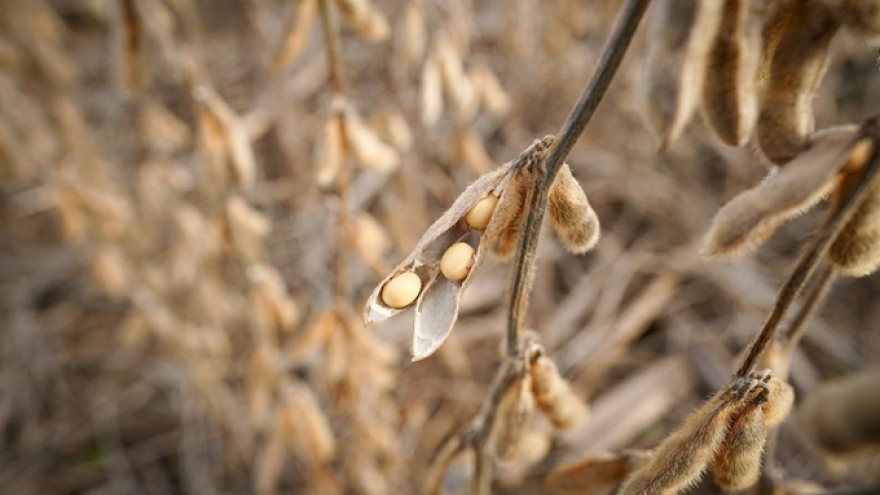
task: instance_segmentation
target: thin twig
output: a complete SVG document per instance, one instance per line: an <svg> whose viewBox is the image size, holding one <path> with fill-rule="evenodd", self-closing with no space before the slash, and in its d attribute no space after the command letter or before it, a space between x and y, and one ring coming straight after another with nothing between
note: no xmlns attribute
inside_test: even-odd
<svg viewBox="0 0 880 495"><path fill-rule="evenodd" d="M780 333L779 340L787 356L796 348L806 329L806 325L821 308L837 277L836 271L830 266L826 264L821 268L814 285L806 296L804 302L787 327Z"/></svg>
<svg viewBox="0 0 880 495"><path fill-rule="evenodd" d="M517 249L514 278L508 315L507 344L507 356L514 356L520 353L519 336L527 304L529 288L534 269L537 246L550 188L558 172L599 105L625 54L650 0L628 0L622 7L592 79L582 92L578 101L557 136L557 141L539 170L539 174L527 211L523 234Z"/></svg>
<svg viewBox="0 0 880 495"><path fill-rule="evenodd" d="M839 200L834 208L829 210L825 220L812 237L810 241L804 248L791 274L779 291L772 309L752 343L746 358L736 374L738 378L743 378L753 371L761 356L774 339L775 333L784 316L805 285L806 281L810 278L830 246L865 196L869 186L880 168L880 117L875 117L865 121L854 142L869 138L873 144L870 156L860 170L854 172L852 186L840 192Z"/></svg>
<svg viewBox="0 0 880 495"><path fill-rule="evenodd" d="M338 117L337 122L341 138L340 155L340 163L336 183L337 208L335 240L334 289L336 306L343 308L350 304L347 247L350 243L349 229L351 224L348 203L348 199L351 180L351 171L348 158L348 138L346 121L343 67L339 51L338 30L338 23L330 7L330 0L320 0L320 10L328 63L328 73L333 99L331 111Z"/></svg>
<svg viewBox="0 0 880 495"><path fill-rule="evenodd" d="M782 347L782 359L784 363L785 376L777 376L781 379L787 379L793 353L804 333L808 323L821 307L833 284L836 279L836 271L826 263L819 270L814 284L806 295L803 303L786 328L780 332L778 339ZM774 428L768 436L764 456L763 468L758 489L758 495L770 495L775 492L778 479L774 475L775 461L779 430Z"/></svg>

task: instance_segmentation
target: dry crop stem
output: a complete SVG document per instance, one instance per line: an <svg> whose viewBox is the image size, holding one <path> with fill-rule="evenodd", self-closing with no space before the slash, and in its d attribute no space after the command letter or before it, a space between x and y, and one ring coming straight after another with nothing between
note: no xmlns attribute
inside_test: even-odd
<svg viewBox="0 0 880 495"><path fill-rule="evenodd" d="M467 180L494 167L489 155L514 154L524 142L562 121L557 102L576 99L581 70L594 65L617 2L319 0L228 2L197 0L88 1L8 0L0 17L0 428L0 484L11 493L330 493L411 493L422 484L431 451L485 399L484 407L466 429L486 436L457 436L437 455L441 472L461 449L480 452L476 489L530 494L549 463L594 444L566 442L555 428L583 421L585 390L599 392L586 427L607 431L595 444L614 450L651 440L656 425L681 413L705 367L726 367L725 354L692 370L685 357L706 341L719 345L761 306L780 257L737 264L733 273L692 262L689 246L718 201L755 177L737 151L694 148L691 133L682 134L672 159L658 167L627 91L634 76L624 65L594 124L555 179L537 163L517 195L535 207L520 209L502 241L522 269L518 292L509 293L497 267L487 262L462 304L456 331L434 359L405 369L402 332L393 323L367 331L351 311L398 253L410 251L427 220ZM874 340L857 329L874 322L864 308L873 296L870 280L829 301L836 333L831 339L825 324L810 329L791 376L808 393L819 378L859 367L872 355ZM877 99L870 85L853 84L859 57L836 55L816 108L817 122L828 121L827 94L859 109ZM543 200L557 232L585 210L580 228L559 233L562 246L575 253L593 246L594 206L608 226L594 256L579 259L536 237L544 214L533 214ZM829 271L760 360L766 361L780 344L792 350L838 270ZM816 0L847 9L843 27L862 38L876 32L876 17L857 14L874 2ZM812 460L791 453L797 442L784 432L777 461L796 476L837 485L813 473ZM700 331L681 348L680 310L697 315ZM504 338L501 369L492 358L505 316L518 321ZM616 457L605 479L590 479L613 492L624 469ZM427 103L419 109L418 73L435 75ZM561 194L574 210L553 203L561 179L577 187ZM749 440L763 431L749 408ZM525 320L538 327L543 341L521 330ZM852 229L851 241L871 238L872 230ZM452 464L446 481L461 479L461 464ZM858 112L840 110L839 120L859 120ZM744 118L731 140L748 133ZM306 159L317 148L321 169ZM314 145L323 128L329 146ZM503 381L482 385L495 371ZM575 177L584 179L591 207ZM856 340L862 353L846 355Z"/></svg>
<svg viewBox="0 0 880 495"><path fill-rule="evenodd" d="M524 226L514 261L514 275L507 318L506 349L502 366L498 369L480 413L463 433L448 440L441 449L425 488L425 494L439 493L443 472L452 453L470 447L476 454L471 494L489 494L492 477L492 465L495 456L494 447L486 441L498 420L498 407L507 389L525 374L533 358L524 352L521 334L528 298L534 275L536 254L541 226L552 186L568 155L585 128L602 99L627 49L648 5L649 0L628 0L621 8L602 56L591 81L585 88L559 133L546 158L540 161L535 169L539 176L523 200Z"/></svg>

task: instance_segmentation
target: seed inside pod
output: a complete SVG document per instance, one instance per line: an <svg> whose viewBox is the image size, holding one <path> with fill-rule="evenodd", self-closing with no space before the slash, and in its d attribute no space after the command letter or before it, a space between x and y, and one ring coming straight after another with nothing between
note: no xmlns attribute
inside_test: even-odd
<svg viewBox="0 0 880 495"><path fill-rule="evenodd" d="M465 217L465 220L469 226L478 229L483 229L487 227L489 223L495 208L498 202L498 198L492 194L490 194L477 202L468 212Z"/></svg>
<svg viewBox="0 0 880 495"><path fill-rule="evenodd" d="M458 282L464 279L468 274L472 266L475 253L475 249L466 243L458 242L449 247L444 253L440 262L440 269L443 275L448 279L454 282Z"/></svg>
<svg viewBox="0 0 880 495"><path fill-rule="evenodd" d="M422 286L421 280L416 274L411 271L405 271L391 279L386 283L382 290L381 297L383 302L388 306L395 309L400 309L408 306L413 303L420 293Z"/></svg>

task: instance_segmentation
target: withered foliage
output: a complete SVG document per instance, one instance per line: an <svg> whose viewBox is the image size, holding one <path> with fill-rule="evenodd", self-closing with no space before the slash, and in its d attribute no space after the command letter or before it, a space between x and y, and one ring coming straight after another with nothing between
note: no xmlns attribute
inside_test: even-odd
<svg viewBox="0 0 880 495"><path fill-rule="evenodd" d="M873 46L880 31L878 2L870 0L655 0L600 109L546 193L547 230L530 273L511 261L527 233L525 225L553 138L528 142L557 128L596 64L620 2L431 2L412 0L96 0L7 0L0 10L0 491L17 494L196 493L312 494L461 493L545 493L544 484L564 493L679 493L711 469L694 494L751 488L781 467L785 477L770 480L775 493L804 494L867 481L861 471L830 479L819 470L818 459L844 466L876 449L876 378L857 377L819 389L821 379L863 366L878 352L871 309L875 290L871 278L832 291L826 307L835 321L803 326L804 348L774 340L759 366L773 368L775 379L759 374L724 385L732 355L753 331L802 232L780 231L759 262L701 263L693 247L723 199L738 195L717 216L705 250L717 256L745 252L766 240L784 222L829 195L832 212L879 149L847 125L814 131L814 122L860 122L878 97ZM832 275L865 276L877 269L877 185L873 185L824 258ZM524 275L525 324L538 330L495 352L509 314L511 273ZM697 112L727 148L699 146L684 129ZM789 381L804 395L799 422L784 424L778 441L771 440L793 401ZM753 146L781 165L753 190L741 192L764 171ZM676 159L656 158L656 145L638 122L640 112ZM690 415L703 390L721 390ZM801 450L801 431L821 454ZM661 433L682 420L684 426L663 440Z"/></svg>

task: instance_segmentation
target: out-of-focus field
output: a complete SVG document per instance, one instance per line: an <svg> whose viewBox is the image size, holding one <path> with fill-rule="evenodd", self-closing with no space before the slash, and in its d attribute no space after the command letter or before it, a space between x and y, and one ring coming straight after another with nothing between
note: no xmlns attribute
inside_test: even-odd
<svg viewBox="0 0 880 495"><path fill-rule="evenodd" d="M416 493L439 443L475 416L497 367L508 301L511 265L491 260L475 276L450 339L428 360L410 363L411 314L365 329L359 317L364 299L469 182L559 127L591 74L620 2L556 0L375 2L386 29L342 22L341 55L347 103L371 129L379 151L352 159L345 271L338 275L338 197L321 151L333 105L320 19L316 17L298 56L285 60L279 49L300 2L275 0L87 0L5 0L0 8L0 492L14 494ZM538 421L533 458L501 466L496 493L544 493L543 475L587 452L653 446L706 396L726 383L733 357L756 331L821 211L815 211L783 227L756 255L728 261L703 261L698 244L719 207L768 173L753 151L720 146L697 119L670 152L659 157L657 140L645 128L635 91L648 38L642 28L606 98L568 161L599 215L603 234L596 250L584 256L568 255L550 233L543 238L527 322L592 411L586 426L557 436ZM880 364L880 283L877 276L838 282L795 356L791 381L801 398L826 380ZM831 66L815 102L818 128L861 121L880 107L877 49L839 37ZM447 87L440 116L425 116L424 71L444 42L465 70L501 83L469 111ZM865 462L831 475L790 421L782 425L776 459L788 475L834 487L878 478ZM446 484L457 493L466 488L467 462L452 468Z"/></svg>

